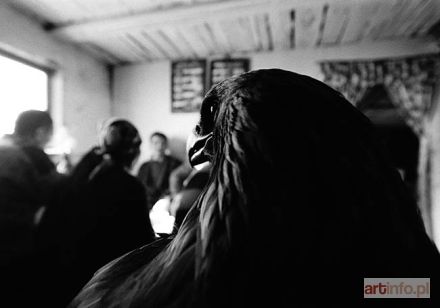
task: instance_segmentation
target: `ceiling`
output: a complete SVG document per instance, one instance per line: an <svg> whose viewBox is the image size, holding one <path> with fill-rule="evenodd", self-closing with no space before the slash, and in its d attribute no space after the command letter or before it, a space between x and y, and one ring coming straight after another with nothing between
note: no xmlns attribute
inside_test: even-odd
<svg viewBox="0 0 440 308"><path fill-rule="evenodd" d="M248 52L255 52L301 48L316 48L367 41L386 40L407 37L415 37L426 36L428 32L440 19L440 0L434 0L175 0L7 0L18 10L37 19L47 31L56 36L80 45L104 61L114 64L151 61L163 59L178 59L199 58Z"/></svg>

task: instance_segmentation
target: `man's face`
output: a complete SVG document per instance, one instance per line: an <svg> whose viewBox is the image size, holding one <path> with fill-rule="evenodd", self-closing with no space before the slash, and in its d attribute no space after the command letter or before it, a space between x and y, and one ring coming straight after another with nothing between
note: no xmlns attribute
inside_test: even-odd
<svg viewBox="0 0 440 308"><path fill-rule="evenodd" d="M153 136L150 141L150 143L152 150L153 153L161 156L165 154L165 151L167 147L167 143L162 137L158 136Z"/></svg>
<svg viewBox="0 0 440 308"><path fill-rule="evenodd" d="M46 146L50 141L52 139L53 133L53 128L52 126L50 127L41 127L36 130L35 135L35 140L38 146L42 148L46 147Z"/></svg>

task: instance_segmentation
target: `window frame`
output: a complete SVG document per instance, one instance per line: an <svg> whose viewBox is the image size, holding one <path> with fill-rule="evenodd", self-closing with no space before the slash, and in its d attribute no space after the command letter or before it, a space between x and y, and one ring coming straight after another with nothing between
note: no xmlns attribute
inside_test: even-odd
<svg viewBox="0 0 440 308"><path fill-rule="evenodd" d="M25 55L17 51L12 51L0 46L0 56L2 56L42 71L47 74L47 112L53 116L54 98L55 95L54 90L54 82L56 78L57 74L56 64L46 61L34 59L30 56Z"/></svg>

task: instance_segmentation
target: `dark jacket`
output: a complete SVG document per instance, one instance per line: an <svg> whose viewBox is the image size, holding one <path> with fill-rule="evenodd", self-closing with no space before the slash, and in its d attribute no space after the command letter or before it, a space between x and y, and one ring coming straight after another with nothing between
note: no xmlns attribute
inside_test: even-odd
<svg viewBox="0 0 440 308"><path fill-rule="evenodd" d="M47 298L55 305L61 306L66 305L99 268L116 258L130 251L155 240L155 234L152 228L146 205L145 191L143 185L135 177L131 175L121 166L102 159L100 155L91 150L83 159L74 170L70 178L70 184L59 201L58 207L48 211L42 221L41 226L40 240L41 256L45 261L46 267L51 274L51 278L48 282L51 286L50 293L46 294ZM54 292L53 281L60 283L59 289Z"/></svg>
<svg viewBox="0 0 440 308"><path fill-rule="evenodd" d="M33 238L35 229L34 216L39 207L43 206L40 196L37 174L31 163L24 153L18 147L12 146L0 146L0 268L7 267L11 261L28 256L32 253L34 242Z"/></svg>
<svg viewBox="0 0 440 308"><path fill-rule="evenodd" d="M171 172L179 166L183 162L171 156L165 156L162 162L150 160L141 165L138 173L138 177L143 184L146 190L147 202L150 210L156 202L162 197L169 194L169 179Z"/></svg>
<svg viewBox="0 0 440 308"><path fill-rule="evenodd" d="M25 153L17 146L10 144L2 144L0 148L0 287L2 294L2 305L6 307L29 307L29 301L33 296L35 281L34 271L37 266L34 256L36 224L36 214L44 204L42 196L42 184L32 163Z"/></svg>

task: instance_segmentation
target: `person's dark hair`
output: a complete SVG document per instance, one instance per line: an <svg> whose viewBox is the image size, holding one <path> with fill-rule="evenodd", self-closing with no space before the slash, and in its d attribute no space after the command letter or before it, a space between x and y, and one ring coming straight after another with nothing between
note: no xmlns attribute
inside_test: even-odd
<svg viewBox="0 0 440 308"><path fill-rule="evenodd" d="M168 138L167 137L164 133L159 132L155 132L150 135L150 140L154 137L158 137L162 138L165 142L168 142Z"/></svg>
<svg viewBox="0 0 440 308"><path fill-rule="evenodd" d="M120 120L114 120L105 125L101 137L101 146L104 153L109 154L112 159L116 162L127 166L131 165L140 153L140 146L142 141L138 132L138 131L134 125L128 121L119 119Z"/></svg>
<svg viewBox="0 0 440 308"><path fill-rule="evenodd" d="M22 137L32 137L37 129L42 127L49 128L53 127L53 121L49 113L45 111L33 110L28 110L21 113L17 118L15 124L14 135Z"/></svg>

